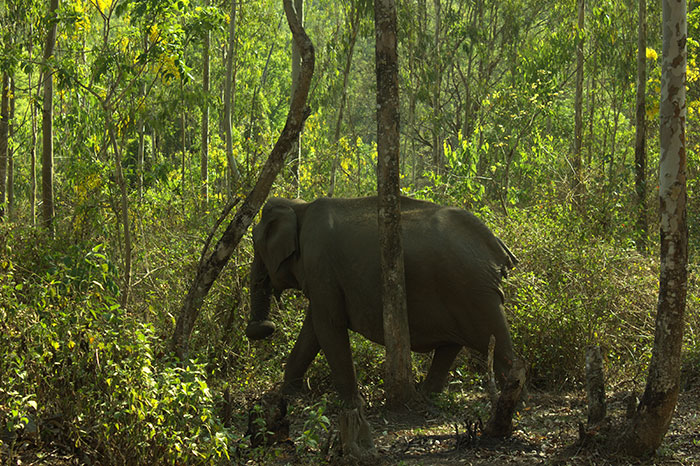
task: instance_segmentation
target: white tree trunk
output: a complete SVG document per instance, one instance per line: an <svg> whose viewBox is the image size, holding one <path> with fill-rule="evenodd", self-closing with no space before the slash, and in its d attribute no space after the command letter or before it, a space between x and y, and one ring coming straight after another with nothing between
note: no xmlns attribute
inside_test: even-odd
<svg viewBox="0 0 700 466"><path fill-rule="evenodd" d="M686 170L685 129L687 111L686 106L687 17L685 0L663 0L663 43L662 76L660 106L660 154L659 177L660 227L661 248L660 253L660 281L654 345L645 392L625 434L624 444L629 453L640 455L651 454L659 447L667 431L677 402L680 383L681 349L683 335L687 282Z"/></svg>

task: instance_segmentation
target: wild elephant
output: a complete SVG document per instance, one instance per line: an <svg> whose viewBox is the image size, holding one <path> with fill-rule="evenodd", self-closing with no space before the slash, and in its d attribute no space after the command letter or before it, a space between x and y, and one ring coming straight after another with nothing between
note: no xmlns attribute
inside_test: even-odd
<svg viewBox="0 0 700 466"><path fill-rule="evenodd" d="M271 334L276 326L269 320L270 295L291 288L302 290L310 302L299 337L286 363L283 388L290 389L300 386L305 372L320 350L325 354L341 399L351 407L361 406L347 330L352 330L379 344L384 341L376 197L350 199L324 198L311 202L273 198L263 208L261 221L253 228L254 256L251 274L251 319L245 332L250 339L261 339ZM513 351L507 323L503 310L502 279L517 262L516 256L478 218L463 209L439 206L433 203L402 197L400 201L402 237L404 252L407 307L412 351L421 352L434 351L432 362L422 388L429 392L442 390L451 366L463 345L486 354L491 334L496 338L494 366L497 377L504 378L512 364Z"/></svg>

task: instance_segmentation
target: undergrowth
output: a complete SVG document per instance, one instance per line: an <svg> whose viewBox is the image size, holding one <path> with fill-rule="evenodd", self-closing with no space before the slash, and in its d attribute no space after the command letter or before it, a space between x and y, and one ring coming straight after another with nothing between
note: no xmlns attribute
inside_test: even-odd
<svg viewBox="0 0 700 466"><path fill-rule="evenodd" d="M27 439L100 464L125 464L137 457L139 464L229 464L253 459L261 463L274 452L252 448L246 433L246 413L253 400L282 380L284 362L296 339L307 303L301 293L286 292L271 308L279 329L270 339L253 344L244 337L248 308L248 276L252 255L250 238L245 239L209 294L191 339L192 360L180 364L168 351L175 319L194 272L208 226L190 219L182 224L172 212L137 215L136 256L131 299L125 309L120 304L120 251L104 236L78 241L63 231L55 241L27 226L0 224L0 450L3 460L12 462ZM504 284L507 312L516 349L530 364L530 385L545 389L579 388L584 376L584 350L589 343L603 346L609 385L643 384L653 342L653 323L658 285L658 264L655 254L643 255L612 236L594 235L584 219L553 205L511 210L507 217L484 208L478 212L521 260ZM698 266L691 259L683 374L685 384L700 381L700 299L697 286ZM352 344L361 391L370 404L382 403L383 348L353 335ZM304 420L301 432L292 433L301 456L314 456L334 406L324 401L298 413ZM480 388L483 363L465 351L451 374L446 397L437 400L455 410L463 393ZM307 373L307 385L315 399L333 391L332 377L324 358L319 357ZM428 354L413 356L418 380L424 376L430 361Z"/></svg>

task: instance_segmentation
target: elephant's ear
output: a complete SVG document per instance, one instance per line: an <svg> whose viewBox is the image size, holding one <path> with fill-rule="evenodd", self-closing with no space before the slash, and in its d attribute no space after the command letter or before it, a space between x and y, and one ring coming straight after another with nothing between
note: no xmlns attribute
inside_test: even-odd
<svg viewBox="0 0 700 466"><path fill-rule="evenodd" d="M253 231L253 237L256 248L261 252L263 260L270 273L276 273L282 262L296 252L298 247L297 220L296 214L290 206L282 205L268 205L263 211L262 220Z"/></svg>

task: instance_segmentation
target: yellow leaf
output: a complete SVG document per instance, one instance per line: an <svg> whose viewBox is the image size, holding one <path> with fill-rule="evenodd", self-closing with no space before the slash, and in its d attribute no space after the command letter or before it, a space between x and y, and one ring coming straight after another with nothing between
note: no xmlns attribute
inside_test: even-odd
<svg viewBox="0 0 700 466"><path fill-rule="evenodd" d="M658 55L656 51L652 48L647 47L646 50L646 58L649 59L656 60L658 59Z"/></svg>

